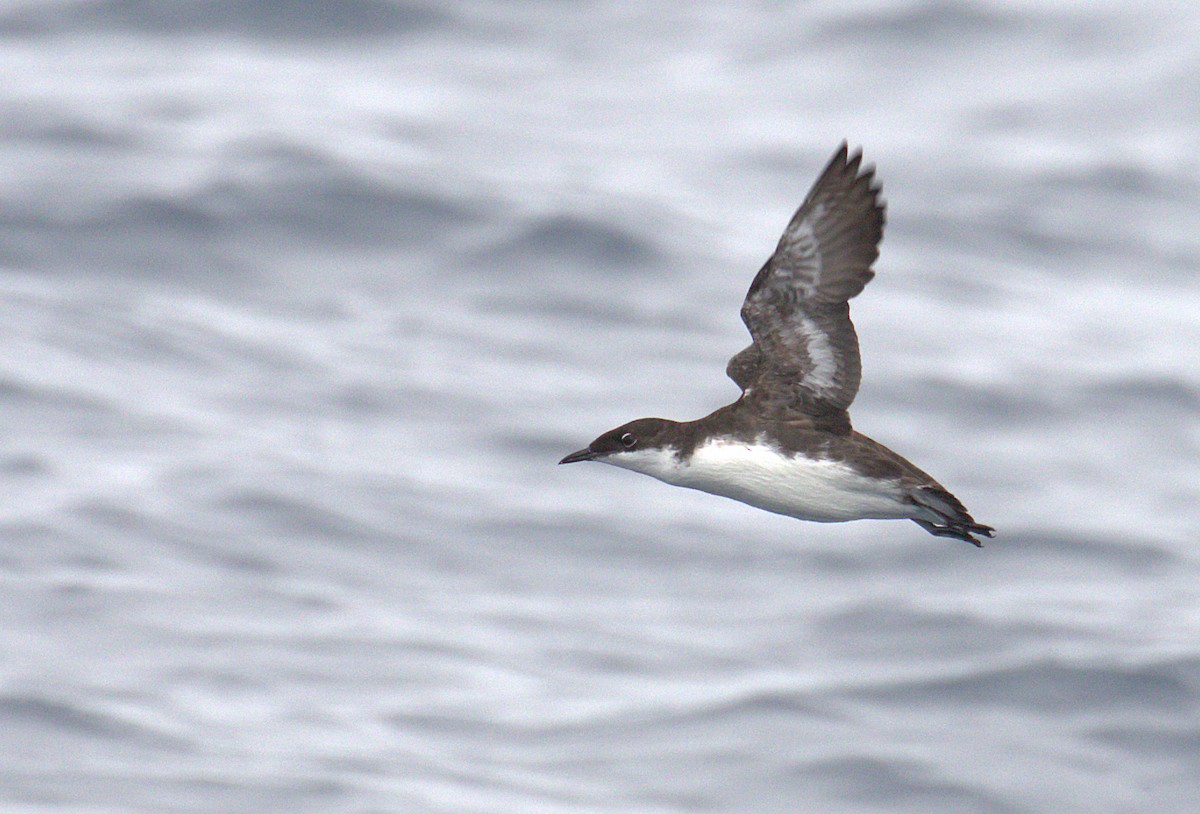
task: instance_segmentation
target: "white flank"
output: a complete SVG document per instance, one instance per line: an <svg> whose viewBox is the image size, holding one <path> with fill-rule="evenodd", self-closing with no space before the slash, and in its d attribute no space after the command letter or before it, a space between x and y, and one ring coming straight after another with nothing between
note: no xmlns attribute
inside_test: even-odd
<svg viewBox="0 0 1200 814"><path fill-rule="evenodd" d="M671 450L658 449L616 453L602 460L606 463L649 475L667 483L734 499L768 511L810 521L837 522L868 518L883 519L912 518L916 507L903 501L903 493L897 481L867 478L842 463L782 454L770 445L711 441L696 449L687 464L678 459Z"/></svg>

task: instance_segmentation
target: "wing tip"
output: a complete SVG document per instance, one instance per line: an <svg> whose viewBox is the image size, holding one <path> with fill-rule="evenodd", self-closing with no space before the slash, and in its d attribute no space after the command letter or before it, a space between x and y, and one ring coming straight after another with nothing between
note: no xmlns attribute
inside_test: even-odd
<svg viewBox="0 0 1200 814"><path fill-rule="evenodd" d="M843 138L820 176L818 181L836 172L848 181L850 185L864 184L869 192L876 197L879 208L883 209L885 205L879 198L883 186L876 177L876 167L874 163L864 163L863 147L860 145L851 150L847 139Z"/></svg>
<svg viewBox="0 0 1200 814"><path fill-rule="evenodd" d="M850 150L848 140L844 138L809 192L808 199L817 198L822 192L838 190L842 193L851 193L871 202L878 232L875 238L876 242L882 238L882 231L886 221L887 202L882 196L882 182L877 178L875 163L863 163L863 150L860 145Z"/></svg>

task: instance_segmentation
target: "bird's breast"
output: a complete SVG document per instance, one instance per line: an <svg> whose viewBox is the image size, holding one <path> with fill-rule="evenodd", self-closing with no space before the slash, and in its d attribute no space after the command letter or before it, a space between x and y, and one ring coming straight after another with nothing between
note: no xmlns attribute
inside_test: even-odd
<svg viewBox="0 0 1200 814"><path fill-rule="evenodd" d="M657 450L613 464L651 475L667 483L734 499L765 510L811 521L832 522L869 518L901 518L911 516L912 507L904 498L898 480L870 478L839 461L788 454L770 444L720 440L714 440L697 446L689 457L681 458L669 450Z"/></svg>

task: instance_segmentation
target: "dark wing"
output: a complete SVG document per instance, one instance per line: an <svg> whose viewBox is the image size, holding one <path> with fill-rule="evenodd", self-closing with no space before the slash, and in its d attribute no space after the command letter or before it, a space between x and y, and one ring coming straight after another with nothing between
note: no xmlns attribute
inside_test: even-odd
<svg viewBox="0 0 1200 814"><path fill-rule="evenodd" d="M858 294L874 275L871 265L877 257L885 218L873 167L861 168L861 150L849 156L847 144L843 142L786 228L773 255L755 277L740 312L754 343L731 358L726 372L744 391L743 400L763 416L781 420L842 415L855 396L862 376L857 337L849 317L848 300Z"/></svg>

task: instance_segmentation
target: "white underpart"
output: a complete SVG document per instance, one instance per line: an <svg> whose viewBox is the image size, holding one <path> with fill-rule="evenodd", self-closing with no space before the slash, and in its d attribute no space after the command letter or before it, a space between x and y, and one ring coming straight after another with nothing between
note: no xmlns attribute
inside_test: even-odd
<svg viewBox="0 0 1200 814"><path fill-rule="evenodd" d="M838 522L869 518L884 519L913 518L918 508L904 500L904 492L898 481L867 478L840 462L785 455L769 445L713 441L697 448L686 464L667 448L617 453L602 459L605 463L649 475L667 483L734 499L765 510L801 519L822 522Z"/></svg>

